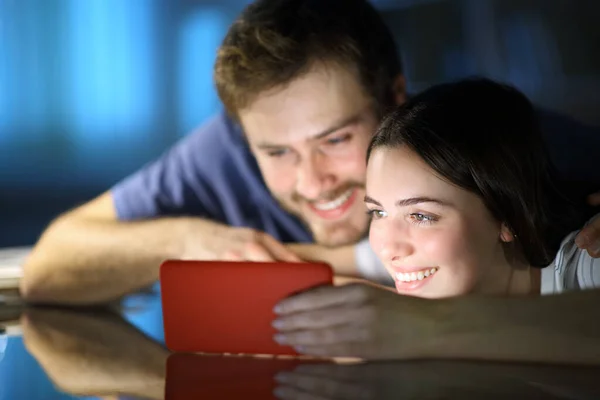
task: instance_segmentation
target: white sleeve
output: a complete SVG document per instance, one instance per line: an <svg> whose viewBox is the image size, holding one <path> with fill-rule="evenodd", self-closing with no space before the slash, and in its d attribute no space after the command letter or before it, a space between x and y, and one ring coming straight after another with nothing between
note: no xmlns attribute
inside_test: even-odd
<svg viewBox="0 0 600 400"><path fill-rule="evenodd" d="M576 231L571 233L564 239L553 263L542 271L542 294L548 294L561 293L567 291L573 291L600 288L600 258L592 258L586 250L579 249L575 243L575 238L580 231Z"/></svg>
<svg viewBox="0 0 600 400"><path fill-rule="evenodd" d="M579 285L581 289L587 289L600 288L600 259L591 257L586 250L577 249L581 253L577 263L577 276ZM598 214L590 219L586 225L600 217L600 214Z"/></svg>
<svg viewBox="0 0 600 400"><path fill-rule="evenodd" d="M391 286L394 284L393 280L372 249L368 240L364 239L355 246L355 258L359 275L363 278L374 282Z"/></svg>

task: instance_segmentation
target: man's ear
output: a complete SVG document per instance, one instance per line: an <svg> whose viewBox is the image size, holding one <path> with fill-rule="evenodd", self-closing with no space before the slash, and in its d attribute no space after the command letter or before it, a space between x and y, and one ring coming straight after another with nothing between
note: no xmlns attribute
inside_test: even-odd
<svg viewBox="0 0 600 400"><path fill-rule="evenodd" d="M500 240L503 242L507 243L512 242L514 241L516 237L504 223L502 223L500 233Z"/></svg>
<svg viewBox="0 0 600 400"><path fill-rule="evenodd" d="M404 75L398 74L394 80L392 86L392 91L394 96L395 104L397 105L401 105L405 103L407 99L406 92L406 81Z"/></svg>

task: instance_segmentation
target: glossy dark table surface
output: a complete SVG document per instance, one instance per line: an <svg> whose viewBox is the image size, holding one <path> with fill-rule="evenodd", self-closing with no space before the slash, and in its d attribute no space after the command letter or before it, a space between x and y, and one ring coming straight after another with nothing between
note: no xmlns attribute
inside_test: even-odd
<svg viewBox="0 0 600 400"><path fill-rule="evenodd" d="M272 390L279 387L288 398L307 399L532 399L600 399L600 367L550 366L449 361L378 362L349 365L323 361L187 355L173 357L164 347L159 293L155 291L131 296L121 303L110 308L78 310L55 308L34 308L10 302L0 305L0 324L4 333L0 338L0 400L96 398L111 399L150 398L156 399L237 398L252 399L273 398Z"/></svg>

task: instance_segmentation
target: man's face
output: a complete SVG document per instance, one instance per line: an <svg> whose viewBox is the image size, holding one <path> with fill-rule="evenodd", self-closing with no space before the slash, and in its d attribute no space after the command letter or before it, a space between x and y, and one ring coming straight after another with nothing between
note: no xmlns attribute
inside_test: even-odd
<svg viewBox="0 0 600 400"><path fill-rule="evenodd" d="M239 112L241 122L267 185L274 196L286 210L300 217L310 228L317 243L333 246L355 243L366 235L369 222L362 203L365 192L366 150L379 122L372 100L364 91L354 71L334 64L316 64L309 72L293 81L288 85L263 93L249 106Z"/></svg>

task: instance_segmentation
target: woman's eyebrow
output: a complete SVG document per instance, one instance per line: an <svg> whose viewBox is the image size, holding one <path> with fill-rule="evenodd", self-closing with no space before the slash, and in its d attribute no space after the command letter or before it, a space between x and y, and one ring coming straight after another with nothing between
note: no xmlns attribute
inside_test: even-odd
<svg viewBox="0 0 600 400"><path fill-rule="evenodd" d="M382 205L379 202L372 198L367 195L365 195L364 200L365 203L369 203L374 204L380 206Z"/></svg>
<svg viewBox="0 0 600 400"><path fill-rule="evenodd" d="M400 207L404 207L417 204L424 203L436 203L442 206L451 206L451 204L447 202L440 199L432 198L430 197L420 196L418 197L414 197L401 200L396 202L396 206Z"/></svg>
<svg viewBox="0 0 600 400"><path fill-rule="evenodd" d="M396 206L400 207L404 207L417 204L424 203L434 203L438 204L442 206L451 206L451 204L445 201L439 199L428 197L422 196L414 197L401 200L397 201ZM378 201L367 195L363 198L365 203L370 203L378 206L382 205Z"/></svg>

